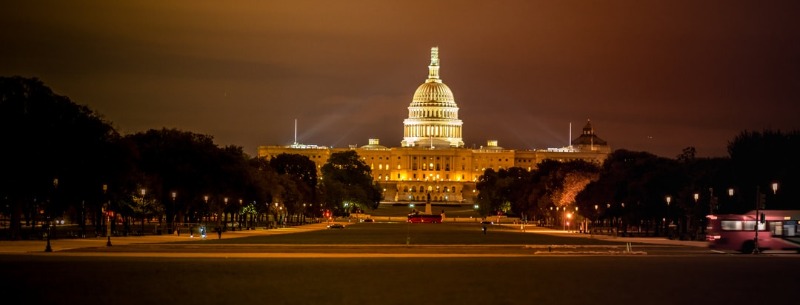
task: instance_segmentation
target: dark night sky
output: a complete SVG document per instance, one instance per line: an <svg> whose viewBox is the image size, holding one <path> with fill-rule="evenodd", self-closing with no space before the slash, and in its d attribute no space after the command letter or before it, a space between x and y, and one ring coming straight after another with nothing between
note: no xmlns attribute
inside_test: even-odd
<svg viewBox="0 0 800 305"><path fill-rule="evenodd" d="M404 119L414 91L426 79L430 46L440 46L442 80L453 90L468 147L484 145L487 139L497 139L502 147L518 149L557 147L567 145L569 121L573 123L573 137L590 118L598 135L616 148L648 151L674 158L686 146L696 146L699 156L726 156L726 143L743 130L800 129L800 1L652 1L632 0L600 1L289 1L4 1L0 7L0 75L38 77L57 92L101 113L125 134L166 126L212 135L218 143L240 145L253 156L258 145L290 144L293 139L293 119L299 119L299 142L340 147L352 144L365 145L368 138L379 138L385 146L400 146Z"/></svg>

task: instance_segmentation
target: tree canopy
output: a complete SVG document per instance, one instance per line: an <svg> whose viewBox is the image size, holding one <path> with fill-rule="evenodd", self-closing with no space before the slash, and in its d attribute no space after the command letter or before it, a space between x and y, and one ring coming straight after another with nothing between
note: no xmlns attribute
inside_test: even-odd
<svg viewBox="0 0 800 305"><path fill-rule="evenodd" d="M322 194L327 207L347 214L355 208L362 209L372 209L377 208L382 196L381 188L373 180L370 167L361 160L355 151L350 150L348 151L333 153L326 164L322 166L321 170L322 174Z"/></svg>

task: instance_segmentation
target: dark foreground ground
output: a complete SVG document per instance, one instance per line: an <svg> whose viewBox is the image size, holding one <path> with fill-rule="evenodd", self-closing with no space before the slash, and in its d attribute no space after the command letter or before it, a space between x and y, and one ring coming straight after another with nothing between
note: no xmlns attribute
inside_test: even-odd
<svg viewBox="0 0 800 305"><path fill-rule="evenodd" d="M3 272L1 289L5 304L754 304L788 304L796 301L800 260L792 257L714 256L564 256L497 258L295 258L263 259L187 258L173 259L124 257L0 256L0 266Z"/></svg>
<svg viewBox="0 0 800 305"><path fill-rule="evenodd" d="M485 236L479 224L448 224L359 223L340 229L323 229L324 225L290 234L276 234L272 231L226 233L225 238L203 240L171 237L172 242L135 243L133 238L121 239L113 247L104 247L104 241L54 241L56 252L43 253L39 242L33 251L0 253L0 304L448 304L795 304L800 283L800 257L796 255L735 255L714 253L694 242L638 242L632 238L609 239L542 229L522 231L512 226L490 226Z"/></svg>

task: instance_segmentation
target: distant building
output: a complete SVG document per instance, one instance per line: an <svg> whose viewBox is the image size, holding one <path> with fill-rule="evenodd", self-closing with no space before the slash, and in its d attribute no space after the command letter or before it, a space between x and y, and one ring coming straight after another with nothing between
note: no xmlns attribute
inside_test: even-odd
<svg viewBox="0 0 800 305"><path fill-rule="evenodd" d="M439 77L439 66L438 47L433 47L431 51L428 80L418 87L408 108L408 118L404 120L404 136L400 147L388 147L381 145L378 139L369 139L369 144L360 147L336 148L295 143L288 146L258 146L258 156L269 159L283 153L305 155L316 163L318 170L325 164L332 153L354 149L365 163L371 167L374 179L384 188L384 201L426 201L430 195L430 201L449 203L474 202L477 191L475 187L478 178L488 168L496 170L518 167L533 171L540 162L547 159L561 161L583 160L599 164L603 162L611 150L607 143L595 135L591 122L587 121L581 135L572 141L570 146L559 148L524 150L505 149L499 146L496 140L489 140L486 146L475 149L464 148L462 129L463 122L458 117L458 109L452 92Z"/></svg>

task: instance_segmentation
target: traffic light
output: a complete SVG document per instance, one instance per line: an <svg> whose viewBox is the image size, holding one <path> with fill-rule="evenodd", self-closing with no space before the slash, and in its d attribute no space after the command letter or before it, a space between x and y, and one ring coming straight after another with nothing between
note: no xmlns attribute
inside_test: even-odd
<svg viewBox="0 0 800 305"><path fill-rule="evenodd" d="M762 225L763 224L765 223L765 215L764 213L760 213L759 217L759 221Z"/></svg>

